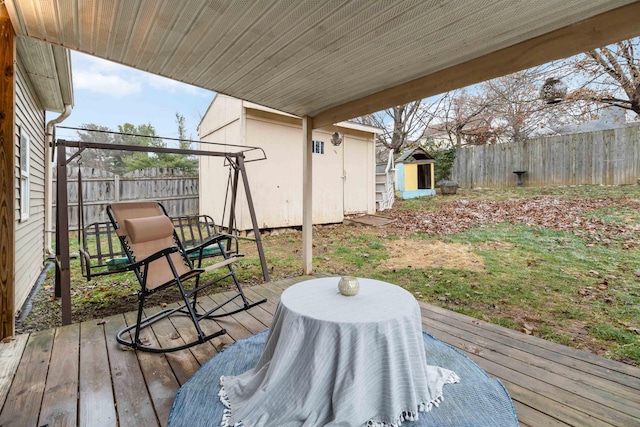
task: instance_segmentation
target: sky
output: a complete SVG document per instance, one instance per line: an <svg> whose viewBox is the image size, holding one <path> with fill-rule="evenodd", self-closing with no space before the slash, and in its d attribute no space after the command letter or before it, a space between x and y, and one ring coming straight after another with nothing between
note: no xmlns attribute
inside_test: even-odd
<svg viewBox="0 0 640 427"><path fill-rule="evenodd" d="M185 118L187 133L193 140L198 140L197 127L216 93L132 68L76 52L71 52L72 74L74 89L74 107L70 116L60 126L80 127L84 124L91 123L108 127L116 131L118 126L127 122L135 125L150 124L155 127L157 135L174 138L178 136L175 114L180 112ZM60 129L56 132L58 137L75 136L75 131ZM47 115L49 120L59 114L55 113Z"/></svg>

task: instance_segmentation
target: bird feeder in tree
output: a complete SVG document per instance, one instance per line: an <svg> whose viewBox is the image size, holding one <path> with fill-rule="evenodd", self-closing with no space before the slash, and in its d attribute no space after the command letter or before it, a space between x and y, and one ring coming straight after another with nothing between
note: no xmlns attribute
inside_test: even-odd
<svg viewBox="0 0 640 427"><path fill-rule="evenodd" d="M567 91L567 87L561 80L557 78L551 77L546 80L541 89L540 95L543 100L548 104L555 104L563 101L566 95Z"/></svg>

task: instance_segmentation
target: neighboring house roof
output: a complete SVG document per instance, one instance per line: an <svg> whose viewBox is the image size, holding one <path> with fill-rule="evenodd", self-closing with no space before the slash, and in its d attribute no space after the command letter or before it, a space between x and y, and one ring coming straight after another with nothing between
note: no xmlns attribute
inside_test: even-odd
<svg viewBox="0 0 640 427"><path fill-rule="evenodd" d="M436 160L432 156L423 149L419 147L410 149L402 153L402 155L395 160L395 163L411 163L417 161L432 160Z"/></svg>
<svg viewBox="0 0 640 427"><path fill-rule="evenodd" d="M484 131L486 128L494 119L493 115L489 113L484 113L474 117L465 122L461 130L463 134L473 134L479 131ZM434 138L439 136L448 135L448 131L454 128L457 123L453 120L449 121L430 125L423 130L422 138Z"/></svg>
<svg viewBox="0 0 640 427"><path fill-rule="evenodd" d="M55 112L63 112L66 106L74 103L70 55L67 49L36 40L22 37L16 37L16 49L28 75L32 85L44 110Z"/></svg>
<svg viewBox="0 0 640 427"><path fill-rule="evenodd" d="M550 130L555 134L561 134L559 135L599 131L629 126L637 126L639 122L627 122L626 111L627 110L617 107L610 106L603 109L598 119L578 124L568 124L562 125L546 124L544 127ZM544 135L549 133L545 132L543 127L540 133Z"/></svg>
<svg viewBox="0 0 640 427"><path fill-rule="evenodd" d="M441 124L430 125L424 129L423 134L422 132L421 138L435 138L443 136L448 136L447 127L446 123L439 123Z"/></svg>

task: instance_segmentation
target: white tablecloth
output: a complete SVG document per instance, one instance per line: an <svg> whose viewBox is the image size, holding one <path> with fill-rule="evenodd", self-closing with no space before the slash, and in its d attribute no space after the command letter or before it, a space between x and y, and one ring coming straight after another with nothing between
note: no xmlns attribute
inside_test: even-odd
<svg viewBox="0 0 640 427"><path fill-rule="evenodd" d="M222 378L221 398L230 408L222 424L232 426L242 422L245 427L272 426L286 427L325 426L399 425L403 420L410 420L422 411L428 410L442 398L442 385L459 381L452 371L427 365L422 336L421 317L418 304L411 294L400 287L376 280L360 279L360 292L355 296L342 296L337 289L339 277L310 280L294 285L282 294L263 353L256 367L239 376Z"/></svg>

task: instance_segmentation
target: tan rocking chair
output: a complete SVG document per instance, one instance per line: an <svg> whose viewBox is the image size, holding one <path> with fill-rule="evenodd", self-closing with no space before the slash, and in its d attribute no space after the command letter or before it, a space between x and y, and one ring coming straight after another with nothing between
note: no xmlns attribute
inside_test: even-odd
<svg viewBox="0 0 640 427"><path fill-rule="evenodd" d="M160 203L154 201L114 203L107 207L107 212L130 262L125 270L134 272L141 286L138 296L139 303L136 323L118 332L117 342L139 350L162 353L181 350L199 344L226 333L224 329L208 335L202 332L200 320L218 318L245 310L267 301L265 299L252 303L247 300L231 264L243 255L231 254L224 249L237 237L226 234L218 234L187 253L181 242L165 209ZM186 315L191 319L197 333L197 338L182 345L167 348L153 347L140 341L140 330L172 315ZM235 284L237 291L235 295L212 309L199 313L197 302L198 292L226 278L231 278ZM183 302L177 308L168 308L148 317L142 317L146 297L158 291L176 286ZM202 251L215 244L222 255L222 260L205 268L199 268L202 260ZM204 284L200 284L200 276L203 272L225 268L226 273ZM241 308L219 312L217 311L238 297L242 299ZM194 283L192 287L187 288L183 283L191 279ZM193 264L189 255L197 259L197 269ZM134 330L132 339L124 338L129 335ZM201 254L196 257L198 250Z"/></svg>

